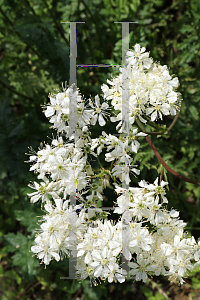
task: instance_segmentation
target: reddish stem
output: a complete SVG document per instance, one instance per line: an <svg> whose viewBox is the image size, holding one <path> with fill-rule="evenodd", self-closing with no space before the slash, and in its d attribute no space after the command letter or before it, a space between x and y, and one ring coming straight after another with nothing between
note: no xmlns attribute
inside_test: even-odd
<svg viewBox="0 0 200 300"><path fill-rule="evenodd" d="M187 182L189 182L195 184L200 185L200 182L197 181L192 179L187 178L176 172L169 167L164 161L159 154L154 145L148 136L146 136L146 139L153 150L156 156L162 165L171 173L177 177Z"/></svg>

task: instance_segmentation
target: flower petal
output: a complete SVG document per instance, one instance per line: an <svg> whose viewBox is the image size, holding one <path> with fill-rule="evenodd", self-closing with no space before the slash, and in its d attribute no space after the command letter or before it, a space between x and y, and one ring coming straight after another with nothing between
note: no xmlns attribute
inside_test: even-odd
<svg viewBox="0 0 200 300"><path fill-rule="evenodd" d="M103 114L99 114L99 119L98 117L99 124L100 126L104 126L106 123L102 115Z"/></svg>

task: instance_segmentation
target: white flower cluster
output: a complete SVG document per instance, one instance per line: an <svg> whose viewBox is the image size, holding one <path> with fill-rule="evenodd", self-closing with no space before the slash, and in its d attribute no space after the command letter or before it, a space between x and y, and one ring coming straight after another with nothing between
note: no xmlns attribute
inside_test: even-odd
<svg viewBox="0 0 200 300"><path fill-rule="evenodd" d="M31 202L37 202L41 197L43 202L48 200L48 195L50 195L55 199L62 191L66 200L66 196L74 192L74 190L78 189L78 191L82 189L87 185L88 181L88 177L87 173L84 169L86 162L87 158L87 154L85 155L84 149L89 146L85 140L85 145L82 149L78 147L74 149L74 143L63 143L62 137L59 137L58 140L52 140L52 146L48 145L44 148L40 150L34 155L30 157L30 161L35 162L30 169L30 170L41 174L37 177L45 181L40 184L34 181L34 185L29 185L38 191L30 194L31 198Z"/></svg>
<svg viewBox="0 0 200 300"><path fill-rule="evenodd" d="M198 245L193 237L188 237L184 230L186 223L179 219L179 213L174 210L168 211L163 208L163 203L169 203L166 197L165 186L169 183L162 181L158 185L158 177L152 185L143 180L139 181L139 187L132 187L124 188L124 181L128 186L131 181L128 172L139 175L141 171L133 165L133 154L137 152L140 146L138 137L147 136L143 132L137 133L137 129L132 126L135 116L139 116L142 122L142 112L148 114L152 108L144 108L148 102L155 108L156 113L161 111L165 114L176 113L175 104L178 100L178 94L173 90L178 84L178 79L171 79L166 67L161 67L153 63L144 49L136 45L133 52L129 51L127 74L130 78L130 104L131 110L130 133L127 137L107 134L104 130L99 138L90 138L89 124L95 125L98 119L100 126L104 126L107 112L110 108L106 100L101 105L98 95L86 105L76 89L70 87L62 92L50 96L50 102L44 112L56 129L63 132L63 137L59 136L52 140L51 145L46 145L38 151L31 153L29 162L33 163L30 170L38 174L39 183L35 182L29 186L37 191L28 194L33 204L41 200L47 213L42 218L42 223L35 240L35 244L31 249L46 266L53 259L58 261L71 253L77 260L77 278L84 279L88 277L95 285L99 279L123 283L129 275L135 280L141 280L145 283L150 275L166 275L172 281L183 283L188 271L200 264L200 241ZM121 215L122 219L115 223L107 218L109 213L99 207L104 199L102 190L113 185L118 195L114 212ZM121 87L122 76L112 80L113 89L103 86L105 98L112 99L112 104L116 109L120 109L122 92ZM97 157L106 149L105 160L112 163L109 169L104 168L93 170L91 164L91 156ZM127 273L120 261L122 253L126 259L131 270ZM77 121L75 133L70 136L70 119ZM78 205L72 205L71 195L82 203ZM155 121L155 112L150 117ZM74 102L70 108L70 101Z"/></svg>
<svg viewBox="0 0 200 300"><path fill-rule="evenodd" d="M76 210L80 208L83 205L77 205L73 208L69 204L69 200L64 201L58 198L53 200L57 206L53 207L49 201L45 205L45 210L49 213L43 217L44 221L41 226L40 232L35 239L36 245L31 248L32 252L37 253L40 260L41 258L45 265L49 264L51 259L53 258L58 261L65 256L63 255L69 255L69 249L73 249L72 245L74 240L76 236L74 232L78 229L80 230L84 230L84 221L85 223L83 212L77 217Z"/></svg>
<svg viewBox="0 0 200 300"><path fill-rule="evenodd" d="M139 44L134 45L134 51L127 51L127 66L120 69L121 74L111 80L106 81L111 85L110 89L106 84L102 84L102 90L104 94L104 98L108 100L112 100L111 103L117 112L119 110L117 117L111 117L111 122L120 121L122 118L122 96L125 97L129 104L129 117L130 125L134 123L137 116L141 122L146 123L146 120L141 115L151 115L151 121L155 121L159 116L162 120L162 115L176 115L176 111L179 110L180 102L181 98L180 93L176 92L179 82L177 77L173 78L169 74L168 69L166 65L162 66L160 64L153 62L153 58L149 58L149 53L145 52L145 47L140 48ZM128 87L129 93L123 91L124 88L122 84L122 80L128 80Z"/></svg>
<svg viewBox="0 0 200 300"><path fill-rule="evenodd" d="M179 219L179 212L175 210L168 211L162 208L161 204L159 204L159 194L164 203L168 203L165 193L164 186L169 183L162 181L159 187L157 178L153 184L149 184L143 180L139 182L140 188L135 188L129 187L128 191L116 185L116 193L124 193L116 199L118 206L114 212L122 215L122 217L128 221L131 220L129 223L130 228L129 233L129 253L127 257L130 261L135 253L137 255L133 262L131 260L128 264L131 269L130 273L136 281L139 280L147 281L148 275L161 275L168 276L170 280L181 284L185 282L183 278L188 276L188 272L200 264L199 258L200 252L200 242L197 244L194 237L187 237L187 234L183 230L186 225L183 221ZM145 228L140 226L145 222L149 222L153 225L153 229L151 233Z"/></svg>
<svg viewBox="0 0 200 300"><path fill-rule="evenodd" d="M95 125L98 119L100 126L104 126L106 122L105 123L104 117L106 118L107 115L109 115L108 111L110 109L108 103L104 102L101 106L100 104L100 100L98 95L95 96L95 106L90 98L89 100L89 104L86 104L86 101L83 100L77 89L73 85L64 91L49 96L50 102L45 111L45 116L49 118L50 116L49 122L52 123L54 128L61 132L64 131L68 133L70 129L70 127L68 123L71 118L72 124L75 118L77 124L81 128L89 124Z"/></svg>

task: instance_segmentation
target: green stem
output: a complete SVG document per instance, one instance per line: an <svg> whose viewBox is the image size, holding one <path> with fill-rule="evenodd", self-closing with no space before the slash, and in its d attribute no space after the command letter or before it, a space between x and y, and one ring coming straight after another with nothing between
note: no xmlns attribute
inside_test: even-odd
<svg viewBox="0 0 200 300"><path fill-rule="evenodd" d="M101 168L103 168L103 167L100 161L98 156L97 155L97 159Z"/></svg>
<svg viewBox="0 0 200 300"><path fill-rule="evenodd" d="M163 135L167 133L162 132L146 132L147 134L152 135Z"/></svg>
<svg viewBox="0 0 200 300"><path fill-rule="evenodd" d="M156 129L157 130L158 130L158 126L154 125L156 124L152 124L149 122L147 122L147 126L148 125Z"/></svg>
<svg viewBox="0 0 200 300"><path fill-rule="evenodd" d="M13 31L16 35L21 38L21 35L13 29L14 25L12 22L7 16L4 11L0 8L0 12L3 16L7 22L12 27ZM42 57L38 54L36 50L30 46L31 45L26 44L28 48L30 48L40 59L41 61L42 59ZM24 44L24 41L23 42Z"/></svg>
<svg viewBox="0 0 200 300"><path fill-rule="evenodd" d="M51 16L54 22L56 28L60 35L66 43L68 46L69 44L69 43L64 35L64 34L61 28L62 28L58 22L57 21L52 12L52 10L50 10L48 5L46 1L44 0L42 0L44 4L47 8L48 9Z"/></svg>
<svg viewBox="0 0 200 300"><path fill-rule="evenodd" d="M21 39L21 35L13 29L14 25L12 22L7 16L4 11L0 8L0 12L6 20L9 25L10 23L10 25L12 28L14 33L17 34ZM40 59L41 61L42 59L42 57L38 54L36 50L30 46L31 45L26 44ZM23 42L24 44L24 41Z"/></svg>
<svg viewBox="0 0 200 300"><path fill-rule="evenodd" d="M24 98L28 99L32 101L36 101L34 99L28 96L16 91L16 90L11 87L3 82L4 81L0 80L0 83L9 90L15 94Z"/></svg>
<svg viewBox="0 0 200 300"><path fill-rule="evenodd" d="M161 168L160 181L160 185L162 180L163 174L163 165L161 163Z"/></svg>
<svg viewBox="0 0 200 300"><path fill-rule="evenodd" d="M136 122L140 128L140 130L141 128L143 132L146 133L146 131L144 127L141 122L140 122L138 118L136 118Z"/></svg>
<svg viewBox="0 0 200 300"><path fill-rule="evenodd" d="M170 130L172 129L176 122L180 113L180 111L178 111L178 112L172 123L168 129L166 130L168 131L162 132L147 132L141 122L140 122L138 118L136 118L136 122L138 125L143 131L143 132L148 134L149 135L167 135ZM157 129L154 125L148 123L148 125L149 125Z"/></svg>
<svg viewBox="0 0 200 300"><path fill-rule="evenodd" d="M165 134L169 134L167 133L172 129L176 122L179 116L180 112L179 110L177 114L176 115L176 116L168 129L165 133Z"/></svg>
<svg viewBox="0 0 200 300"><path fill-rule="evenodd" d="M178 111L174 119L173 120L173 121L170 126L165 133L155 132L149 133L151 132L146 132L146 133L154 135L156 135L160 134L160 135L164 134L168 134L168 132L172 129L176 122L179 116L180 112L181 111ZM160 130L160 128L154 124L152 124L148 122L147 123L148 125L155 128L155 129ZM151 119L147 117L147 120L151 122ZM138 120L140 123L141 126L141 122ZM137 120L136 121L137 123Z"/></svg>

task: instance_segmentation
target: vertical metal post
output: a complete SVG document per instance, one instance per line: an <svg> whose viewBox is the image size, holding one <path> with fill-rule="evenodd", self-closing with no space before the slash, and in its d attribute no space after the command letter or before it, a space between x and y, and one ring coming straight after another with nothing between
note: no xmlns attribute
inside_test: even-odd
<svg viewBox="0 0 200 300"><path fill-rule="evenodd" d="M70 64L69 81L69 85L72 86L72 91L70 92L69 113L69 128L70 126L69 132L67 136L71 136L72 134L75 138L78 120L77 115L77 74L76 69L77 47L77 31L76 24L79 23L86 23L84 22L60 22L63 23L70 23L70 41L69 48ZM76 272L76 268L75 267L77 262L76 258L77 256L73 257L73 259L70 255L69 260L69 277L61 277L61 279L75 279ZM70 194L70 204L73 208L76 204L76 195L77 189L76 191ZM77 248L73 251L77 253ZM69 236L71 236L70 233Z"/></svg>
<svg viewBox="0 0 200 300"><path fill-rule="evenodd" d="M69 82L70 86L74 83L74 88L77 89L77 80L76 67L84 67L87 65L76 65L77 51L77 44L76 23L86 23L84 22L60 22L63 23L70 23L70 78ZM126 138L129 134L129 79L126 73L123 69L122 76L122 132ZM128 264L124 254L126 255L129 248L129 225L126 217L126 221L122 215L122 221L124 224L122 232L122 262L124 263L123 267L128 273L129 269ZM116 23L122 23L122 67L126 66L125 54L129 49L129 23L139 23L137 22L128 22L113 22ZM73 90L70 101L69 126L72 128L71 134L75 135L76 133L77 118L76 103L77 99L76 95ZM74 279L76 273L75 266L73 262L70 257L69 262L69 277L61 277L61 279ZM122 187L128 191L129 189L129 184L126 184L125 178L128 176L129 179L129 168L127 164L124 166L120 166L125 168L125 172L122 173ZM71 205L76 205L75 192L71 196L70 194ZM87 66L109 67L113 65L89 65ZM106 208L109 209L114 209L112 208ZM128 195L129 198L129 192Z"/></svg>
<svg viewBox="0 0 200 300"><path fill-rule="evenodd" d="M129 136L129 99L130 95L129 90L129 78L125 69L127 65L126 58L126 52L130 49L129 38L129 23L139 23L137 22L114 22L117 23L122 23L122 122L121 133L125 138ZM128 210L126 213L122 215L122 254L121 258L122 266L127 272L127 275L129 271L128 260L129 247L130 235L130 215ZM129 184L127 184L125 178L129 177L129 166L125 162L125 166L121 166L123 171L122 174L122 187L125 191L124 196L128 198L129 203ZM124 210L123 206L122 202L122 210Z"/></svg>

